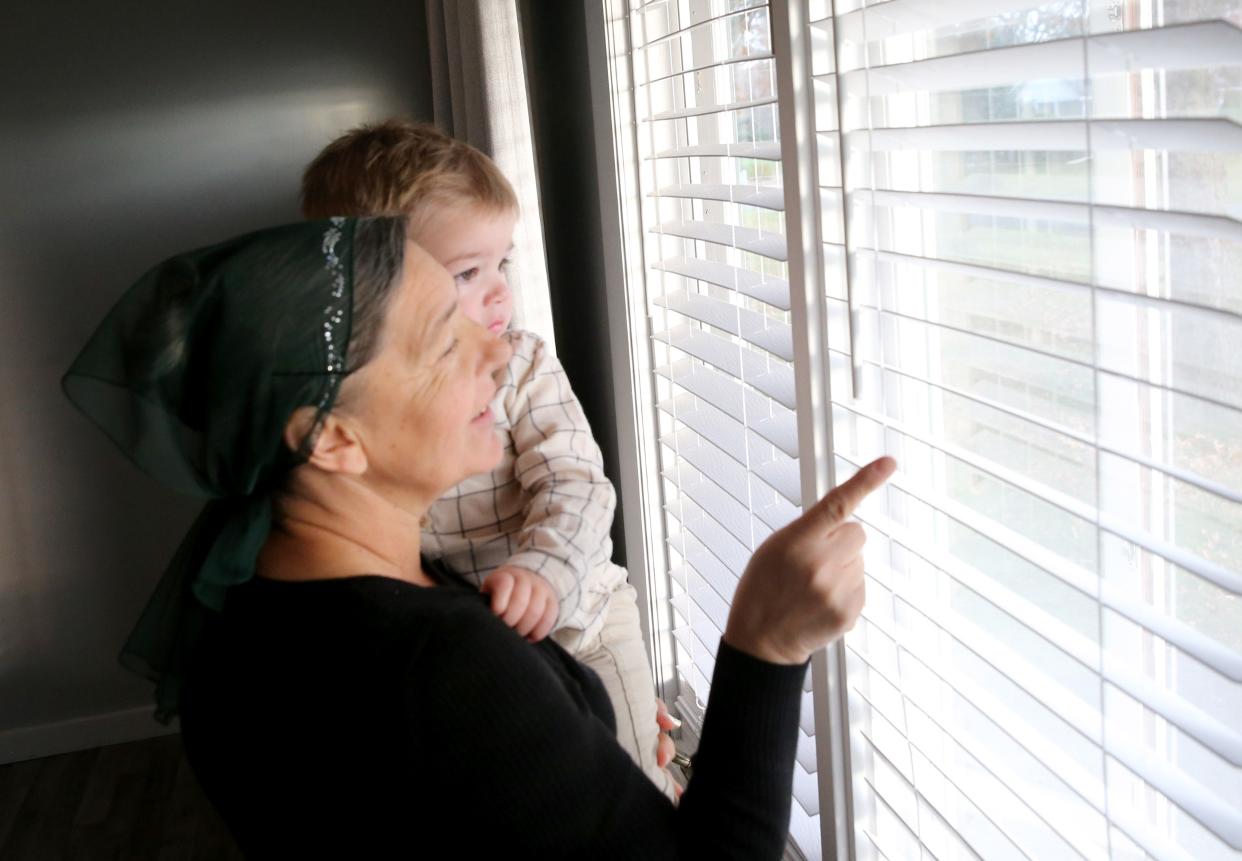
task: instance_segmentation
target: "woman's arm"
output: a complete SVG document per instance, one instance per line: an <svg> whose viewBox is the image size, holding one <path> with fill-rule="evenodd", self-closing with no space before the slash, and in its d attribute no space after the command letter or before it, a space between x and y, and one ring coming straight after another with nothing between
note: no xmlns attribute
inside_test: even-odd
<svg viewBox="0 0 1242 861"><path fill-rule="evenodd" d="M886 481L896 464L884 457L861 470L760 546L741 578L719 650L695 774L678 808L674 809L617 746L608 729L540 656L479 606L462 605L488 624L457 618L459 631L446 629L430 636L426 661L412 672L410 709L429 768L428 779L449 785L447 806L439 813L447 823L456 811L467 810L477 824L463 838L495 852L540 857L645 858L705 857L759 861L780 856L787 826L801 684L810 654L851 628L863 604L862 529L845 521L862 500Z"/></svg>
<svg viewBox="0 0 1242 861"><path fill-rule="evenodd" d="M493 618L470 607L445 622L411 670L408 704L428 760L428 779L444 787L445 809L437 812L434 821L460 823L464 854L551 858L713 858L755 861L780 858L787 833L798 712L805 667L768 664L721 643L694 776L675 809L616 743L612 732L533 648ZM469 827L459 818L464 811L475 826Z"/></svg>

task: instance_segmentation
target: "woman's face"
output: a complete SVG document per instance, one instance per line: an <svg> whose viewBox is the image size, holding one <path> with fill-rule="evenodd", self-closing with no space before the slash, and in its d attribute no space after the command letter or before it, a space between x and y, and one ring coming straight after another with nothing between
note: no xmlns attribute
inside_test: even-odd
<svg viewBox="0 0 1242 861"><path fill-rule="evenodd" d="M507 363L512 351L505 341L464 316L453 277L418 245L407 239L402 273L391 297L374 357L346 381L339 412L350 419L367 457L366 477L388 495L409 499L425 507L464 478L493 468L503 451L489 406L498 388L493 375Z"/></svg>

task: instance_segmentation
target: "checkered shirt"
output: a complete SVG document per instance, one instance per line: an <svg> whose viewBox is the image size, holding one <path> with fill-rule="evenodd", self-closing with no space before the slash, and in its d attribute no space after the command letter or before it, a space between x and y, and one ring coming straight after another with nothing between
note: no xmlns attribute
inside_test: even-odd
<svg viewBox="0 0 1242 861"><path fill-rule="evenodd" d="M556 628L582 632L571 639L583 642L600 629L610 594L627 579L624 569L611 563L610 531L615 507L615 491L603 470L602 457L579 403L558 360L540 337L528 331L512 330L505 334L514 350L492 408L504 445L504 455L494 470L459 483L431 507L422 534L422 551L479 584L492 570L506 563L533 571L547 579L561 602Z"/></svg>

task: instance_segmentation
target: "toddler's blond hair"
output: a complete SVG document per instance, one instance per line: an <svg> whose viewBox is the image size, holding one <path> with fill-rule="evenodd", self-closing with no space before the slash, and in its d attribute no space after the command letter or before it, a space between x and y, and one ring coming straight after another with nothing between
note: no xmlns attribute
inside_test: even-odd
<svg viewBox="0 0 1242 861"><path fill-rule="evenodd" d="M307 167L302 178L301 203L304 217L315 219L333 216L409 215L411 232L417 234L422 219L433 206L472 204L499 211L518 210L518 201L512 187L493 161L482 152L427 125L395 119L355 128L330 143Z"/></svg>

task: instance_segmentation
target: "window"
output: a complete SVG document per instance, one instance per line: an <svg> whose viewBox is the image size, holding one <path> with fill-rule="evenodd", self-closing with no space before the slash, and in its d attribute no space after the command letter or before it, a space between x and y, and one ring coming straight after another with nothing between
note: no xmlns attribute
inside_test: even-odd
<svg viewBox="0 0 1242 861"><path fill-rule="evenodd" d="M668 633L664 682L692 725L706 697L715 643L748 551L818 493L882 452L897 456L902 471L860 514L868 529L869 603L856 630L815 664L805 701L791 836L807 858L1013 858L1236 859L1242 856L1242 349L1242 24L1237 0L836 0L603 0L614 27L612 87L632 112L615 133L633 136L636 248L627 290L644 312L630 317L646 352L638 419L653 428L639 470L658 505L642 525L661 540L647 561L659 630Z"/></svg>
<svg viewBox="0 0 1242 861"><path fill-rule="evenodd" d="M671 633L673 699L693 727L700 718L734 587L753 549L774 530L797 515L801 501L789 289L785 276L784 205L769 8L752 0L712 0L693 4L661 2L638 5L629 17L636 153L645 264L642 292L651 375L648 420L653 432L652 478L660 503L661 563L668 576L666 629ZM811 838L819 833L810 686L796 778L796 827Z"/></svg>

